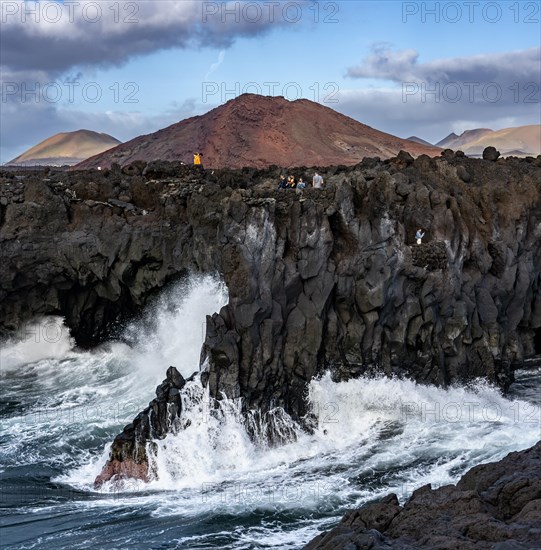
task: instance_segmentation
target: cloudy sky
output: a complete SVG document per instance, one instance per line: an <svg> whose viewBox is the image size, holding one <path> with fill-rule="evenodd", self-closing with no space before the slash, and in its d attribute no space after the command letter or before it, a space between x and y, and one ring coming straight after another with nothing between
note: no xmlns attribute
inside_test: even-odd
<svg viewBox="0 0 541 550"><path fill-rule="evenodd" d="M478 127L499 128L541 123L540 88L541 58L540 1L416 1L236 0L226 1L185 0L53 1L27 2L0 0L0 56L1 76L0 162L6 162L54 133L85 128L110 134L123 141L151 132L192 115L201 114L245 92L315 100L371 126L401 137L416 135L434 143L451 133Z"/></svg>

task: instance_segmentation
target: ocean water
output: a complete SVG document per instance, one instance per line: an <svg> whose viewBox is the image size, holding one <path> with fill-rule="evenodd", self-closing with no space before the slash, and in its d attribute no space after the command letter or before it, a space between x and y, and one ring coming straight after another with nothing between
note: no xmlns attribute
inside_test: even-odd
<svg viewBox="0 0 541 550"><path fill-rule="evenodd" d="M18 340L4 342L0 351L1 416L0 505L2 509L0 544L3 549L115 549L300 548L322 530L335 526L345 511L395 491L402 502L418 487L428 483L437 486L455 482L466 470L479 463L500 459L511 451L527 448L541 438L541 369L517 372L517 381L507 396L482 381L470 386L442 389L380 377L334 383L328 373L310 384L309 398L318 423L314 434L303 433L283 411L276 410L269 427L297 437L285 445L270 448L264 437L249 439L238 401L224 400L215 411L197 377L183 391L185 429L160 441L152 463L158 475L147 484L135 480L94 489L93 481L106 460L111 439L155 396L154 389L164 379L167 366L174 365L186 378L198 370L200 349L204 336L205 316L214 312L227 302L226 286L212 277L198 277L168 292L140 320L126 328L121 342L111 342L91 352L76 350L60 318L41 319L20 331ZM262 434L269 426L257 426Z"/></svg>

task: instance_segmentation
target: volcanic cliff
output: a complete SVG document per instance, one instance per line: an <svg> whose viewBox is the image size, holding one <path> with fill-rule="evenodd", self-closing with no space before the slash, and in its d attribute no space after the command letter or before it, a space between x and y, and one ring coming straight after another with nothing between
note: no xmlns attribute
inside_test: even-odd
<svg viewBox="0 0 541 550"><path fill-rule="evenodd" d="M193 152L202 151L205 166L213 168L240 168L247 166L262 168L274 165L289 167L303 165L313 166L350 165L357 164L365 156L393 157L402 149L411 152L414 156L422 154L439 155L440 148L423 145L396 137L367 126L320 104L304 99L289 101L282 97L270 97L251 94L244 94L200 116L193 117L148 135L138 137L81 163L78 168L108 167L113 163L125 165L137 160L151 161L156 160L181 161L190 165L193 161Z"/></svg>
<svg viewBox="0 0 541 550"><path fill-rule="evenodd" d="M505 389L513 379L513 371L525 358L541 353L541 159L474 160L448 151L439 158L420 157L414 160L407 152L389 160L367 159L355 166L321 169L326 182L325 189L277 190L278 170L206 171L177 163L138 163L109 170L30 175L22 181L4 171L0 187L0 237L3 260L0 270L1 327L10 331L39 314L62 314L79 344L89 346L111 336L119 322L140 310L159 289L191 272L219 273L229 287L229 304L208 318L202 353L203 379L213 397L242 397L245 410L259 410L262 415L279 406L300 422L308 412L304 393L311 378L327 369L339 380L374 371L442 385L483 377ZM154 401L116 440L106 477L121 473L145 478L148 459L138 443L167 434L173 416L181 414L178 394L185 381L171 368ZM426 231L425 243L416 246L413 235L419 226ZM298 167L291 172L310 178L314 171Z"/></svg>

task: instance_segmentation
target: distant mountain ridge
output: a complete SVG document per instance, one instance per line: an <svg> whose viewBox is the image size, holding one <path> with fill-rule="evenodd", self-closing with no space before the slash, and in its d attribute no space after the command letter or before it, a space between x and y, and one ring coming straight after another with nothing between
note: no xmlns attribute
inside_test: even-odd
<svg viewBox="0 0 541 550"><path fill-rule="evenodd" d="M437 143L436 145L443 148L457 149L460 148L469 142L480 138L488 134L493 133L493 130L485 128L480 128L478 129L466 130L459 136L454 133L449 134L447 137Z"/></svg>
<svg viewBox="0 0 541 550"><path fill-rule="evenodd" d="M423 139L416 136L411 136L407 138L405 138L409 141L413 141L413 142L427 146L433 147L434 145L427 141Z"/></svg>
<svg viewBox="0 0 541 550"><path fill-rule="evenodd" d="M197 151L203 153L203 165L214 168L240 168L247 166L262 168L272 165L287 166L304 166L354 165L367 156L386 158L394 157L402 148L415 156L422 154L438 156L441 149L408 141L372 128L320 104L304 99L289 101L282 97L263 96L254 94L244 94L202 115L189 118L153 133L138 137L81 163L78 168L108 167L114 162L125 165L137 160L174 160L193 163L193 153Z"/></svg>
<svg viewBox="0 0 541 550"><path fill-rule="evenodd" d="M459 137L454 133L452 133L438 143L437 146L456 150L460 149L469 156L481 156L484 149L488 146L493 146L497 148L503 156L524 156L529 155L536 156L541 154L541 125L527 125L523 126L506 128L496 131L484 128L475 129L464 131Z"/></svg>
<svg viewBox="0 0 541 550"><path fill-rule="evenodd" d="M5 165L31 166L32 165L55 166L67 165L71 166L120 144L119 140L107 134L82 129L78 131L59 133L48 138L7 163Z"/></svg>

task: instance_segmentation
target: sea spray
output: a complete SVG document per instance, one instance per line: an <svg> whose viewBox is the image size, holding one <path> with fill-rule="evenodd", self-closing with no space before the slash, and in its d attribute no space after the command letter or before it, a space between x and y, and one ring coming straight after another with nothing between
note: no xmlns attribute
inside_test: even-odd
<svg viewBox="0 0 541 550"><path fill-rule="evenodd" d="M269 416L252 411L244 418L241 399L213 401L198 379L187 385L183 393L184 412L179 429L156 444L155 464L156 478L148 485L153 489L195 489L202 484L239 483L249 478L251 484L277 476L311 477L310 471L327 472L323 479L339 484L340 476L335 477L333 472L343 470L360 479L369 479L371 472L385 470L391 486L402 493L405 486L412 487L422 482L449 483L464 470L466 464L478 463L495 455L502 456L516 447L517 429L527 444L533 444L539 435L539 409L529 403L503 397L498 390L482 382L470 387L439 388L420 385L408 380L389 379L384 377L364 377L346 382L334 382L328 373L321 378L310 383L308 397L317 421L313 433L307 433L282 410L276 409ZM274 440L268 434L280 434Z"/></svg>
<svg viewBox="0 0 541 550"><path fill-rule="evenodd" d="M88 473L95 470L107 455L110 443L116 434L137 415L153 396L157 383L161 381L169 364L174 364L185 373L197 371L206 315L220 309L228 300L225 285L215 277L200 276L191 278L182 284L169 290L141 320L130 325L123 340L131 342L131 346L119 341L106 343L91 352L76 348L62 319L57 317L48 317L29 324L0 346L3 416L2 434L10 442L3 450L3 465L43 462L50 466L58 465L65 471L77 464ZM149 329L156 326L156 334Z"/></svg>
<svg viewBox="0 0 541 550"><path fill-rule="evenodd" d="M131 347L115 342L92 352L69 349L65 354L48 352L34 360L2 371L3 498L10 513L5 525L14 541L24 520L25 532L40 533L32 542L35 548L103 546L103 539L117 547L144 548L172 544L184 548L224 547L235 548L259 547L262 541L274 548L296 548L321 530L337 523L345 510L395 491L403 502L415 488L430 482L434 487L454 481L477 463L499 459L510 451L526 448L539 438L539 402L531 400L540 378L529 381L527 402L520 390L507 397L482 381L467 387L435 388L405 380L371 377L334 383L329 373L309 383L307 395L315 420L312 433L302 431L281 411L273 411L283 431L293 425L297 437L280 445L264 445L269 418L240 414L243 401L222 399L216 404L196 377L183 388L182 397L187 414L177 432L157 443L156 478L149 483L127 479L123 488L94 489L93 482L107 458L112 438L147 405L170 363L187 375L197 371L204 316L218 310L227 298L219 281L196 279L178 302L154 310L156 333L153 337L149 322L136 328ZM189 288L200 295L202 313L194 316L181 305L190 302ZM196 334L199 341L175 348L174 335L178 332ZM519 385L531 375L518 372ZM257 430L249 425L254 421L264 420Z"/></svg>
<svg viewBox="0 0 541 550"><path fill-rule="evenodd" d="M141 319L129 325L124 332L124 337L132 342L135 352L134 365L138 372L144 372L148 370L158 371L160 382L169 364L174 366L186 378L199 369L200 354L205 335L205 317L219 311L228 301L227 286L214 275L192 277L167 290Z"/></svg>
<svg viewBox="0 0 541 550"><path fill-rule="evenodd" d="M61 317L53 316L47 316L24 325L7 339L0 344L0 370L4 372L15 370L20 367L47 359L63 359L68 356L73 346L73 341L69 334L69 330Z"/></svg>
<svg viewBox="0 0 541 550"><path fill-rule="evenodd" d="M260 448L265 449L287 444L297 440L302 431L301 426L290 417L282 407L275 407L264 413L258 410L252 411L248 411L246 419L247 429L251 436L251 438L257 442Z"/></svg>

